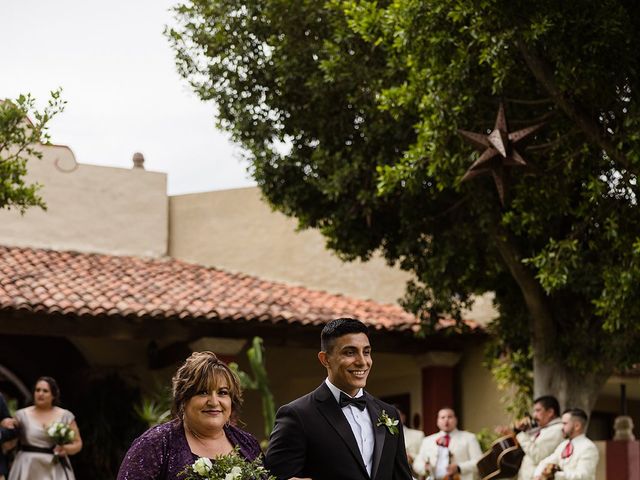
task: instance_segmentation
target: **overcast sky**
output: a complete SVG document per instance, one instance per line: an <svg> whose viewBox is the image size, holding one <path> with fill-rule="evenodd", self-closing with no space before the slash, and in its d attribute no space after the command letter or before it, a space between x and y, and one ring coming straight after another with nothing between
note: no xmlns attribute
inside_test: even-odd
<svg viewBox="0 0 640 480"><path fill-rule="evenodd" d="M162 33L165 25L173 21L168 9L178 2L167 0L0 0L0 98L14 98L21 93L31 93L42 102L48 97L48 92L58 87L63 87L63 98L68 102L65 111L51 122L52 142L70 146L79 162L130 168L132 153L139 151L145 155L147 170L168 172L168 194L176 194L247 186L252 184L238 150L214 125L214 104L204 104L191 93L186 83L176 72L172 52Z"/></svg>

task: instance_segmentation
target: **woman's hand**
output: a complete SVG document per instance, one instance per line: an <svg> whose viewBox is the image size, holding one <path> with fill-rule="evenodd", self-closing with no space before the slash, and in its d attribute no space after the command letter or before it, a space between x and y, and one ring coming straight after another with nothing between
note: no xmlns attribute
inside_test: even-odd
<svg viewBox="0 0 640 480"><path fill-rule="evenodd" d="M54 448L54 454L61 457L65 457L68 455L67 450L66 450L64 445L56 445Z"/></svg>

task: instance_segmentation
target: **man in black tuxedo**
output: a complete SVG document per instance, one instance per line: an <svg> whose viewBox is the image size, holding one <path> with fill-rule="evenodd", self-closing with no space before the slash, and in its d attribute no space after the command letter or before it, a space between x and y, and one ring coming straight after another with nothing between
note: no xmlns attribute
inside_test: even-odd
<svg viewBox="0 0 640 480"><path fill-rule="evenodd" d="M275 426L271 436L264 464L278 480L301 478L316 480L411 480L399 415L394 407L375 398L363 390L372 365L371 348L368 336L368 328L361 322L355 319L341 318L328 323L321 332L321 350L318 354L318 358L327 371L328 378L314 391L280 408L277 413Z"/></svg>

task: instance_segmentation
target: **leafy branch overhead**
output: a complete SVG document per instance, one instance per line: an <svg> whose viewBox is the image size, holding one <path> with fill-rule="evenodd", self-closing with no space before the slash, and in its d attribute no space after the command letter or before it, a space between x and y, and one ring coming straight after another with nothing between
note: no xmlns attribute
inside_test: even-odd
<svg viewBox="0 0 640 480"><path fill-rule="evenodd" d="M27 164L30 159L42 159L41 145L48 143L50 139L47 130L50 120L64 109L65 102L60 96L61 90L52 91L47 104L42 110L36 110L35 99L30 95L20 95L17 99L0 101L0 208L16 208L23 214L27 208L34 206L46 208L42 199L38 194L41 184L29 184L25 179L27 172Z"/></svg>
<svg viewBox="0 0 640 480"><path fill-rule="evenodd" d="M638 174L640 163L640 112L637 94L640 89L640 4L624 0L577 0L573 2L402 0L243 0L189 0L175 8L176 26L167 30L180 70L203 100L216 102L219 122L246 150L252 172L266 199L278 210L297 218L301 227L320 229L330 247L347 260L366 259L379 250L389 262L416 274L403 302L429 325L444 313L458 318L476 294L493 290L500 315L492 329L496 343L491 356L498 363L516 359L520 368L533 369L534 394L555 393L562 402L590 409L604 380L614 371L638 361L640 298ZM457 133L459 129L489 134L500 100L513 132L544 122L546 127L531 133L527 146L518 144L518 151L531 167L519 170L509 179L509 197L503 208L491 176L459 182L478 155Z"/></svg>

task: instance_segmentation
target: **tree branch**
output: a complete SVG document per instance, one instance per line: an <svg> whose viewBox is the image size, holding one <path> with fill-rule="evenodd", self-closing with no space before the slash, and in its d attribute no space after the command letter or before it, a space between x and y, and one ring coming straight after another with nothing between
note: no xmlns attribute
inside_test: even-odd
<svg viewBox="0 0 640 480"><path fill-rule="evenodd" d="M553 140L545 143L538 144L526 146L525 149L527 151L534 151L545 150L556 146L563 141L568 138L576 132L571 131L560 136Z"/></svg>
<svg viewBox="0 0 640 480"><path fill-rule="evenodd" d="M531 100L511 98L505 98L504 100L507 102L516 104L529 105L542 105L551 103L555 103L554 102L552 98L547 98L535 100Z"/></svg>
<svg viewBox="0 0 640 480"><path fill-rule="evenodd" d="M532 344L536 355L541 354L543 359L550 348L551 344L550 340L555 337L555 329L552 314L548 304L547 297L539 283L531 272L522 262L522 256L518 250L515 241L507 230L496 224L493 229L492 236L499 253L514 279L520 288L531 317Z"/></svg>
<svg viewBox="0 0 640 480"><path fill-rule="evenodd" d="M627 169L632 170L630 162L623 152L619 151L611 141L605 137L599 124L578 105L569 98L571 97L561 90L555 80L552 69L548 63L525 45L524 41L518 40L516 44L520 51L528 67L536 79L549 93L555 102L562 110L580 129L590 140L596 144L612 158Z"/></svg>

